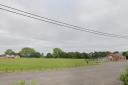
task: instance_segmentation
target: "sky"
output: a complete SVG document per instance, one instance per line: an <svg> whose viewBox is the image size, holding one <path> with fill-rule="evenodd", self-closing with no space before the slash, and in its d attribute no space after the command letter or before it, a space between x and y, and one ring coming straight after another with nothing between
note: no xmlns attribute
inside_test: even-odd
<svg viewBox="0 0 128 85"><path fill-rule="evenodd" d="M31 47L36 49L36 50L44 53L51 52L53 48L61 48L65 51L74 51L85 52L104 51L114 51L118 50L119 51L128 50L127 48L128 44L128 40L124 39L115 38L96 35L85 32L84 32L63 27L36 20L26 17L18 15L1 10L0 11L0 51L1 53L5 51L7 49L12 49L18 52L21 48L26 47ZM19 9L36 14L42 16L60 21L79 26L93 30L95 30L103 32L112 33L122 35L128 35L128 23L127 25L128 19L128 0L0 0L0 3L6 5Z"/></svg>

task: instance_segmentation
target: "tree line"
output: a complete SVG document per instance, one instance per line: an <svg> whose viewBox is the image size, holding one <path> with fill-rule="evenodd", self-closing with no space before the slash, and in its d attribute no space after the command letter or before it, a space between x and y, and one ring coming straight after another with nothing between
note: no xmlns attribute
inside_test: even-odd
<svg viewBox="0 0 128 85"><path fill-rule="evenodd" d="M4 54L7 55L18 55L22 58L65 58L80 59L92 59L105 57L111 53L113 52L106 51L102 52L101 51L99 52L92 52L88 53L84 52L80 53L82 52L64 52L62 49L58 48L54 48L52 53L48 53L45 55L42 53L38 52L34 49L32 48L26 47L22 49L20 49L22 50L17 53L11 49L6 50ZM123 52L122 54L128 58L128 51ZM120 53L117 51L115 52L114 53Z"/></svg>

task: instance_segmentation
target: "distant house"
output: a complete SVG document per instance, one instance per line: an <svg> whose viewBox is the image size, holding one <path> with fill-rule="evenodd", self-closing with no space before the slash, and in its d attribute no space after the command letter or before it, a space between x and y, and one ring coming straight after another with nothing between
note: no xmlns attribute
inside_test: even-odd
<svg viewBox="0 0 128 85"><path fill-rule="evenodd" d="M0 58L5 58L5 55L0 55Z"/></svg>
<svg viewBox="0 0 128 85"><path fill-rule="evenodd" d="M13 59L20 58L20 56L16 55L0 55L0 60L2 58L6 58Z"/></svg>
<svg viewBox="0 0 128 85"><path fill-rule="evenodd" d="M122 61L126 60L126 57L118 53L114 53L113 55L112 53L107 56L107 57L109 61Z"/></svg>

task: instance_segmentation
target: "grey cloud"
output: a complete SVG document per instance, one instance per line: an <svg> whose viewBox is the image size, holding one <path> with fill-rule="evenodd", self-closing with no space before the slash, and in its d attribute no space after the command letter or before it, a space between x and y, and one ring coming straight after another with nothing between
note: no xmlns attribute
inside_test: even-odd
<svg viewBox="0 0 128 85"><path fill-rule="evenodd" d="M32 47L42 52L51 52L51 48L58 47L62 48L67 51L86 51L107 50L126 50L127 46L127 40L123 39L111 38L102 36L94 35L89 33L83 32L78 31L50 24L39 21L25 17L17 15L3 11L0 11L0 44L1 50L4 50L8 48L13 48L11 49L17 50L21 49L23 47ZM51 18L66 22L72 24L80 26L87 28L111 33L127 35L128 31L127 26L128 28L127 21L128 20L127 13L128 15L127 9L127 5L128 1L126 0L78 0L57 0L53 1L49 0L37 0L39 1L33 0L7 0L5 1L1 0L0 3L1 3L27 11Z"/></svg>

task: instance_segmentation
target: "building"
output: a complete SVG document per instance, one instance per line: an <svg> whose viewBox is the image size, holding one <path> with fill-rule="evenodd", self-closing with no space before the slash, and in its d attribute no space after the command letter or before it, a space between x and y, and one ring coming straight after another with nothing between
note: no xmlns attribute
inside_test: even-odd
<svg viewBox="0 0 128 85"><path fill-rule="evenodd" d="M118 53L113 53L115 54L109 54L107 57L109 61L125 61L126 59L126 57Z"/></svg>
<svg viewBox="0 0 128 85"><path fill-rule="evenodd" d="M20 58L20 56L18 55L0 55L0 59L3 58L1 59L5 58L12 59Z"/></svg>

